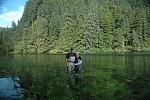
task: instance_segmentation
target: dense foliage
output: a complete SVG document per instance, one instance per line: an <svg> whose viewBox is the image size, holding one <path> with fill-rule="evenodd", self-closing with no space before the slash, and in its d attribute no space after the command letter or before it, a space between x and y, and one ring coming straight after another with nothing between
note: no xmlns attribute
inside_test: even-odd
<svg viewBox="0 0 150 100"><path fill-rule="evenodd" d="M66 52L70 47L74 47L77 50L84 53L89 52L112 51L134 51L149 50L150 42L150 1L148 0L29 0L26 4L24 12L22 17L17 26L16 26L14 22L12 24L12 28L1 30L0 36L4 35L3 43L5 49L10 52L19 53L47 53ZM0 42L0 48L2 48L2 42ZM0 41L2 41L2 37L1 36Z"/></svg>

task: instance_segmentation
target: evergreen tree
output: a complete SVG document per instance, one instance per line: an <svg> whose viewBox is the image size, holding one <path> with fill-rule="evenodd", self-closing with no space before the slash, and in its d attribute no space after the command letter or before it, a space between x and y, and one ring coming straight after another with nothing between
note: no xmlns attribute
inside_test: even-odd
<svg viewBox="0 0 150 100"><path fill-rule="evenodd" d="M11 28L16 28L16 24L13 20L11 26L13 27Z"/></svg>
<svg viewBox="0 0 150 100"><path fill-rule="evenodd" d="M36 47L37 53L45 53L49 51L49 43L48 28L48 24L46 19L44 18L39 17L33 24L32 26L33 30L34 33L36 38L35 37L36 41Z"/></svg>

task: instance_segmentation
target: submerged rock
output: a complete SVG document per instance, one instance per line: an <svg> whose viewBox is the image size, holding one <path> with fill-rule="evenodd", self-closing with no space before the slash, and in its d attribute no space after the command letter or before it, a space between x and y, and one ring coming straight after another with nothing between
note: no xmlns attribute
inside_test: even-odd
<svg viewBox="0 0 150 100"><path fill-rule="evenodd" d="M10 77L6 78L0 78L0 100L18 100L22 99L24 95L24 91L23 88L21 88L19 84L18 85L17 80L20 78L15 78Z"/></svg>

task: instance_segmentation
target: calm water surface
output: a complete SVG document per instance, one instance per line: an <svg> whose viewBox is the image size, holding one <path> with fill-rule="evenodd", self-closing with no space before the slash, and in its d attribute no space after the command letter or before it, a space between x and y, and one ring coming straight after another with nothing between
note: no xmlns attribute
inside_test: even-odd
<svg viewBox="0 0 150 100"><path fill-rule="evenodd" d="M44 100L101 100L121 100L119 99L128 100L149 100L150 98L149 93L150 95L150 78L149 80L150 74L150 53L146 52L140 53L123 53L125 54L117 53L94 54L86 55L81 55L83 60L82 69L82 82L79 84L68 85L67 80L66 74L65 55L16 55L0 56L0 77L16 76L21 79L20 85L27 90L25 97L25 99Z"/></svg>

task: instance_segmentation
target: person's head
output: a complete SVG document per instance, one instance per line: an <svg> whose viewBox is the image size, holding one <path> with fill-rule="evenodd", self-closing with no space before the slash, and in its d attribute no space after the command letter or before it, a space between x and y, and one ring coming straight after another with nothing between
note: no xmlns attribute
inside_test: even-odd
<svg viewBox="0 0 150 100"><path fill-rule="evenodd" d="M79 57L79 52L76 52L76 57Z"/></svg>
<svg viewBox="0 0 150 100"><path fill-rule="evenodd" d="M70 52L73 53L74 51L74 50L71 46Z"/></svg>

